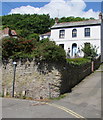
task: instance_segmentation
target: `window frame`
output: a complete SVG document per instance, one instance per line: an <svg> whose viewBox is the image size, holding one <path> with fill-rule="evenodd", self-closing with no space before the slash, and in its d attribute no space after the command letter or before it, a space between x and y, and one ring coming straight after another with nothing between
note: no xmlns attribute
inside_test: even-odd
<svg viewBox="0 0 103 120"><path fill-rule="evenodd" d="M65 37L65 30L59 30L59 37L60 39L64 39Z"/></svg>
<svg viewBox="0 0 103 120"><path fill-rule="evenodd" d="M91 32L90 28L85 28L84 31L84 36L86 37L90 37L91 33Z"/></svg>
<svg viewBox="0 0 103 120"><path fill-rule="evenodd" d="M77 36L77 29L73 29L72 32L72 38L78 37Z"/></svg>

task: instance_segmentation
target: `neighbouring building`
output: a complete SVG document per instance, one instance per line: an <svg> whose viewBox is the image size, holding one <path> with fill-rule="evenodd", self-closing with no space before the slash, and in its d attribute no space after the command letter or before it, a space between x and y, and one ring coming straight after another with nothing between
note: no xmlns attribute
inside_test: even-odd
<svg viewBox="0 0 103 120"><path fill-rule="evenodd" d="M51 32L46 32L48 33L42 34L40 36L40 40L47 38L50 38L51 34Z"/></svg>
<svg viewBox="0 0 103 120"><path fill-rule="evenodd" d="M84 55L81 49L83 49L81 48L85 46L84 45L88 44L92 44L94 46L98 47L98 49L97 54L100 55L102 50L103 53L103 47L101 47L101 44L103 44L103 40L102 37L103 35L101 35L103 31L102 31L101 27L103 23L103 20L102 13L99 14L99 19L94 20L90 20L74 22L69 22L59 23L56 21L55 25L51 27L51 34L50 39L51 41L55 41L57 45L61 46L66 52L67 53L69 51L70 56L73 57L77 54L82 57ZM103 61L103 56L102 59Z"/></svg>
<svg viewBox="0 0 103 120"><path fill-rule="evenodd" d="M1 30L0 33L1 33L0 38L10 37L17 38L17 34L15 30L11 30L11 29L7 27L8 28L4 28L4 30Z"/></svg>

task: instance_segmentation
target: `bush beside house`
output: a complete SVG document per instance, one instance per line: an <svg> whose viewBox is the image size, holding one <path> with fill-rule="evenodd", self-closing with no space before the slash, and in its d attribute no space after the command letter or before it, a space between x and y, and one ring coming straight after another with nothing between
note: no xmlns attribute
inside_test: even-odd
<svg viewBox="0 0 103 120"><path fill-rule="evenodd" d="M26 58L31 59L35 58L36 61L65 61L66 54L64 50L60 47L55 44L55 42L50 41L47 39L46 39L39 41L36 39L30 39L30 40L23 38L22 39L18 38L19 39L13 38L4 38L2 43L3 53L2 51L3 59L4 60L10 59L12 58L13 60L18 59L24 59Z"/></svg>

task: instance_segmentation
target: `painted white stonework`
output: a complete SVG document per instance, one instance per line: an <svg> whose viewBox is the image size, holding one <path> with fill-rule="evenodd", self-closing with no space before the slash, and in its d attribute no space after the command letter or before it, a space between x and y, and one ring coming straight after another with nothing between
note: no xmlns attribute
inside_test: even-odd
<svg viewBox="0 0 103 120"><path fill-rule="evenodd" d="M50 36L46 35L44 36L40 36L40 40L48 38L50 38Z"/></svg>
<svg viewBox="0 0 103 120"><path fill-rule="evenodd" d="M48 33L42 34L38 37L40 37L40 40L48 38L50 38L51 34L51 32L46 32Z"/></svg>

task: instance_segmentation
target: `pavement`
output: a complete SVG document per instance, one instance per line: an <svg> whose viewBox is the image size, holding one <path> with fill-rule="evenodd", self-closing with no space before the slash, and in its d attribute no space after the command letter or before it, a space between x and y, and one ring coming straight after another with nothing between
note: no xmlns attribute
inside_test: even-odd
<svg viewBox="0 0 103 120"><path fill-rule="evenodd" d="M82 82L73 88L71 93L70 93L63 99L62 99L56 103L62 105L69 108L70 109L83 116L86 118L101 118L101 81L103 77L103 64L100 68L90 75L85 78Z"/></svg>
<svg viewBox="0 0 103 120"><path fill-rule="evenodd" d="M82 82L73 88L71 93L67 93L66 97L60 100L54 100L50 102L40 102L28 100L12 99L5 98L1 98L2 100L2 117L5 118L101 118L101 79L103 76L103 65L101 65L101 67L93 73L85 78Z"/></svg>

